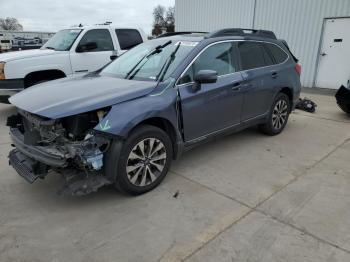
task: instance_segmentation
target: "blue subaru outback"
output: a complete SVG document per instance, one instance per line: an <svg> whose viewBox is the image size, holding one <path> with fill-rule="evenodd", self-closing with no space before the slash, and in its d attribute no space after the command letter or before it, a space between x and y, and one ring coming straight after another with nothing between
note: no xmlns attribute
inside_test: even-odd
<svg viewBox="0 0 350 262"><path fill-rule="evenodd" d="M63 175L64 182L60 192L64 194L82 195L95 191L103 185L112 184L122 191L132 194L144 193L156 187L165 177L173 160L192 147L217 136L235 132L251 126L257 126L266 135L277 135L283 130L300 95L300 67L284 40L278 40L273 32L264 30L224 29L209 33L175 33L157 38L137 46L99 70L83 76L61 79L33 86L11 97L10 102L17 107L17 114L9 117L7 121L14 147L9 156L10 165L31 184L38 178L44 178L53 171Z"/></svg>

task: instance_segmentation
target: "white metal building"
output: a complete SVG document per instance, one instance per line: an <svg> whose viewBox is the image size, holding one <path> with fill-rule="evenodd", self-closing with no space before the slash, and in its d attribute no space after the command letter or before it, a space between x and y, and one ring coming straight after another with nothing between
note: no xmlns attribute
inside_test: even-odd
<svg viewBox="0 0 350 262"><path fill-rule="evenodd" d="M302 84L306 87L338 88L342 84L347 84L350 78L350 0L176 0L176 31L212 31L217 29L231 27L273 30L278 38L285 39L302 66Z"/></svg>

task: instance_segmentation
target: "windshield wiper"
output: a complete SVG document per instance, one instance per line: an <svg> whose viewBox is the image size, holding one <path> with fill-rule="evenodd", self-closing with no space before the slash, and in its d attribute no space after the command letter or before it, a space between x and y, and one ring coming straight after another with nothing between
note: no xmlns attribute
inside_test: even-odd
<svg viewBox="0 0 350 262"><path fill-rule="evenodd" d="M131 74L139 65L144 59L148 58L153 55L161 52L163 48L167 46L173 42L170 39L169 41L165 43L162 45L157 46L141 58L131 70L126 74L125 79L129 79L128 78ZM138 70L130 77L130 79L133 78L140 69L144 64L142 64Z"/></svg>
<svg viewBox="0 0 350 262"><path fill-rule="evenodd" d="M56 50L54 47L46 46L45 49Z"/></svg>
<svg viewBox="0 0 350 262"><path fill-rule="evenodd" d="M158 79L158 83L162 81L164 77L172 62L174 61L175 57L176 54L181 44L181 42L178 42L178 44L176 48L174 50L170 55L163 65L159 73L156 78L156 82Z"/></svg>

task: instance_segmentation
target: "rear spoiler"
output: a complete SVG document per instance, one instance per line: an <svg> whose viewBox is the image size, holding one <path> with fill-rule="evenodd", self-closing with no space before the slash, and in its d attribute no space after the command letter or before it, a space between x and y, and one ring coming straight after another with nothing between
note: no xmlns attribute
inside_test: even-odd
<svg viewBox="0 0 350 262"><path fill-rule="evenodd" d="M291 51L286 41L287 40L279 39L279 41L281 41L287 49L291 55L293 59L295 62L296 63L298 63L299 60L297 59Z"/></svg>

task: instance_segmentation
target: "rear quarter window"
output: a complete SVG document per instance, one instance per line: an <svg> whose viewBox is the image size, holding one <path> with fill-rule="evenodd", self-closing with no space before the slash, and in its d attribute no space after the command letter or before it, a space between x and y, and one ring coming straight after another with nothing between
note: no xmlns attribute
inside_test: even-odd
<svg viewBox="0 0 350 262"><path fill-rule="evenodd" d="M122 50L126 50L130 49L143 42L142 38L138 30L134 29L116 29L115 32L117 36L119 43L120 47Z"/></svg>
<svg viewBox="0 0 350 262"><path fill-rule="evenodd" d="M243 41L238 43L238 47L240 56L242 70L246 70L263 67L268 66L274 64L272 58L269 54L267 50L263 48L262 44L258 42L248 41Z"/></svg>
<svg viewBox="0 0 350 262"><path fill-rule="evenodd" d="M279 47L277 45L265 43L264 45L270 53L274 59L275 64L279 64L284 62L288 57L288 55Z"/></svg>

